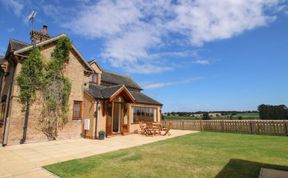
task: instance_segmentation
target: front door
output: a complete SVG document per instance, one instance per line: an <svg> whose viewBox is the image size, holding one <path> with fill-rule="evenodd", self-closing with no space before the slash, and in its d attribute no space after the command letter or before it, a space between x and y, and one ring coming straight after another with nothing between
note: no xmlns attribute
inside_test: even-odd
<svg viewBox="0 0 288 178"><path fill-rule="evenodd" d="M115 102L114 105L113 120L113 132L118 133L119 131L120 119L121 121L122 115L122 104L120 103Z"/></svg>

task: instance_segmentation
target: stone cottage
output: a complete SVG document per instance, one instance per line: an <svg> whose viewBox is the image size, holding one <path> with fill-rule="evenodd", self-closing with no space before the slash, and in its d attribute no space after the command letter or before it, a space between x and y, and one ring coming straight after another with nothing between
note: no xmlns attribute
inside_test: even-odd
<svg viewBox="0 0 288 178"><path fill-rule="evenodd" d="M142 93L142 88L134 81L130 77L109 72L104 70L97 64L96 60L86 61L73 44L69 54L70 59L65 69L65 75L70 81L72 85L69 101L69 117L68 121L58 135L58 139L62 139L82 137L96 140L99 136L99 131L104 131L107 137L119 134L127 134L135 132L139 129L139 122L160 122L161 118L161 110L162 104ZM48 34L47 28L44 24L42 31L33 30L30 34L31 44L12 39L9 42L5 56L0 56L0 87L1 91L0 116L0 141L2 145L19 144L23 136L24 122L24 113L18 97L20 90L16 80L21 70L21 63L26 60L29 53L33 47L33 44L40 48L42 60L51 60L51 54L55 48L57 40L67 35L63 34L53 37ZM31 108L27 128L27 137L26 142L33 142L46 141L47 139L39 127L39 117L41 117L41 111L43 104L40 99L36 99Z"/></svg>

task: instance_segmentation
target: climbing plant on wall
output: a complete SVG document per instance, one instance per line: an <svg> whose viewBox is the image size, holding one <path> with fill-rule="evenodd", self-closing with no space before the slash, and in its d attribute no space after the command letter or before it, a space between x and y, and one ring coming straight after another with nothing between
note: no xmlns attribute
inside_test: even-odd
<svg viewBox="0 0 288 178"><path fill-rule="evenodd" d="M22 103L25 114L23 132L23 136L20 142L25 144L27 131L29 117L30 107L35 100L36 92L42 85L43 69L43 65L39 48L34 47L30 53L27 59L24 60L21 66L21 71L17 78L17 83L20 89L20 95L19 93L20 102Z"/></svg>
<svg viewBox="0 0 288 178"><path fill-rule="evenodd" d="M67 122L68 116L68 107L69 107L68 103L71 90L71 84L68 78L64 76L65 65L69 62L69 51L71 48L72 43L67 37L63 37L58 40L55 49L51 55L52 59L45 68L43 78L43 85L42 90L43 102L44 106L42 112L42 116L40 119L41 129L42 127L42 132L46 135L49 140L55 140L58 135L58 130L63 127L63 125Z"/></svg>

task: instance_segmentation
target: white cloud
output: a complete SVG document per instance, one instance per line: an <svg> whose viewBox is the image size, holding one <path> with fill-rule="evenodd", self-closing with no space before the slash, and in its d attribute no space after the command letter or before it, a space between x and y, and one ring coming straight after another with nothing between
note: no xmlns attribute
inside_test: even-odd
<svg viewBox="0 0 288 178"><path fill-rule="evenodd" d="M63 25L69 28L74 27L70 29L77 34L83 35L89 38L104 37L111 37L109 36L121 32L126 31L127 26L131 25L136 22L142 16L140 12L132 1L125 1L127 0L119 1L106 1L103 0L98 3L94 5L90 6L83 7L83 9L79 11L79 15L73 20Z"/></svg>
<svg viewBox="0 0 288 178"><path fill-rule="evenodd" d="M63 27L70 29L74 33L90 39L100 39L104 40L104 48L101 56L108 61L112 66L122 68L131 71L148 73L172 70L172 66L167 67L168 62L163 62L159 56L155 55L154 51L167 47L168 42L173 43L175 36L170 38L170 34L178 34L185 38L182 43L189 47L198 47L208 42L230 38L249 30L266 25L272 22L276 19L275 10L281 4L282 0L205 0L196 0L192 1L186 0L178 0L177 2L170 0L161 0L157 1L149 0L127 0L115 1L101 0L96 2L81 6L78 10L77 15L72 17L63 24ZM195 63L202 64L209 64L209 61L203 60L196 60ZM185 39L189 39L190 43L187 45ZM181 38L176 45L181 44Z"/></svg>
<svg viewBox="0 0 288 178"><path fill-rule="evenodd" d="M195 45L202 45L203 43L217 40L230 38L243 32L247 30L250 30L260 26L263 26L276 19L276 16L266 15L264 11L279 4L280 0L220 0L222 1L209 0L204 1L200 0L190 1L182 0L179 5L174 6L176 14L176 19L170 23L170 26L174 31L186 34L191 39L191 43Z"/></svg>
<svg viewBox="0 0 288 178"><path fill-rule="evenodd" d="M170 86L172 86L186 84L191 83L191 82L199 80L204 79L203 77L197 77L190 79L186 80L182 80L170 82L152 82L144 83L142 87L145 89L153 89L165 87Z"/></svg>
<svg viewBox="0 0 288 178"><path fill-rule="evenodd" d="M210 64L211 63L207 60L199 60L201 59L194 61L195 64L206 65Z"/></svg>
<svg viewBox="0 0 288 178"><path fill-rule="evenodd" d="M1 3L8 9L12 11L13 11L14 14L18 16L20 16L24 7L24 5L20 2L16 0L0 0Z"/></svg>

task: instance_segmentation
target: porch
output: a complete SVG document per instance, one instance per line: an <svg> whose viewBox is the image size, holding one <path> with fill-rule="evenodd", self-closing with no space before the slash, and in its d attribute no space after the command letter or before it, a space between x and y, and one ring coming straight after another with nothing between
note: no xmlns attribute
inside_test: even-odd
<svg viewBox="0 0 288 178"><path fill-rule="evenodd" d="M129 91L124 85L113 86L107 87L96 85L91 85L85 90L84 97L84 108L83 137L88 138L95 139L99 138L98 131L104 131L107 137L114 135L126 135L140 130L139 122L161 122L161 105L153 103L141 103L138 101L143 101L143 99L150 100L146 96L138 92Z"/></svg>

